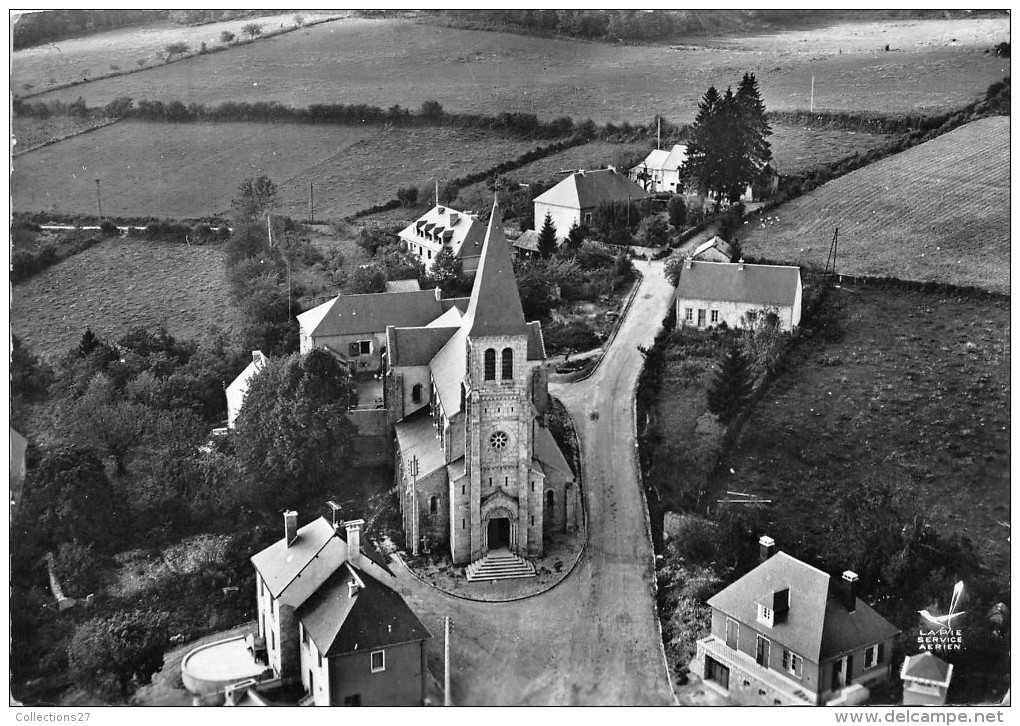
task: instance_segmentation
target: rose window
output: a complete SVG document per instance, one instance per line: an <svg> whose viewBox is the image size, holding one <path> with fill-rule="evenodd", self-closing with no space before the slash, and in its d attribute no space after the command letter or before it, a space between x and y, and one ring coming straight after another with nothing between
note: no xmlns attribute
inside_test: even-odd
<svg viewBox="0 0 1020 726"><path fill-rule="evenodd" d="M504 431L494 431L490 437L490 444L494 449L499 450L503 449L509 444L509 437Z"/></svg>

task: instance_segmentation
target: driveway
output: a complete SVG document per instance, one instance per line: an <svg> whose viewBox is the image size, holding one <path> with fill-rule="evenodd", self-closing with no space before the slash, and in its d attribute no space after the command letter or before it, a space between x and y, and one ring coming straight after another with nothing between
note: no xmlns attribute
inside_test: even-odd
<svg viewBox="0 0 1020 726"><path fill-rule="evenodd" d="M662 275L662 262L636 262L644 277L628 315L595 375L583 382L551 385L551 392L564 403L574 419L582 444L589 547L573 573L554 589L530 599L512 603L488 604L461 600L426 587L398 567L399 590L431 630L430 662L437 675L442 673L443 615L452 617L452 696L456 705L671 705L673 700L663 658L653 593L654 569L644 499L637 474L634 431L634 391L642 360L637 345L649 346L666 312L673 289Z"/></svg>

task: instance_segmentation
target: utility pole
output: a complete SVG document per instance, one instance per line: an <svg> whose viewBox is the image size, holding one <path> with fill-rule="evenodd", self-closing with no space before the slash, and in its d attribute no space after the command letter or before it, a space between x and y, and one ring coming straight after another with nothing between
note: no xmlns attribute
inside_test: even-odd
<svg viewBox="0 0 1020 726"><path fill-rule="evenodd" d="M98 214L100 219L102 219L103 215L101 204L100 179L95 179L97 199Z"/></svg>
<svg viewBox="0 0 1020 726"><path fill-rule="evenodd" d="M810 107L810 112L814 113L813 112L814 90L815 78L812 74L811 80L811 84Z"/></svg>
<svg viewBox="0 0 1020 726"><path fill-rule="evenodd" d="M657 150L661 150L661 117L657 116Z"/></svg>
<svg viewBox="0 0 1020 726"><path fill-rule="evenodd" d="M445 647L444 670L444 706L448 707L452 706L451 689L450 641L450 616L445 616Z"/></svg>
<svg viewBox="0 0 1020 726"><path fill-rule="evenodd" d="M309 211L310 223L314 224L314 193L313 182L309 182Z"/></svg>
<svg viewBox="0 0 1020 726"><path fill-rule="evenodd" d="M439 192L438 177L435 182L435 201L437 208L439 205Z"/></svg>

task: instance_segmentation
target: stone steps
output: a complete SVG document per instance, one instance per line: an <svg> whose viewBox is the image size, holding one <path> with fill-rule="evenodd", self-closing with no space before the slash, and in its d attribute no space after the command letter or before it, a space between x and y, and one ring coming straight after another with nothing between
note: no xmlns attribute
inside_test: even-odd
<svg viewBox="0 0 1020 726"><path fill-rule="evenodd" d="M467 581L486 581L532 577L536 575L535 567L532 563L505 550L496 550L470 564L466 570Z"/></svg>

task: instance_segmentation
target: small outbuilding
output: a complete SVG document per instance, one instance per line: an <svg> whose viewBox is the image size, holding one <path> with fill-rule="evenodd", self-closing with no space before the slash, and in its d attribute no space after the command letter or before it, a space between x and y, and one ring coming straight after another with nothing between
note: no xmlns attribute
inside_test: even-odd
<svg viewBox="0 0 1020 726"><path fill-rule="evenodd" d="M906 657L901 668L900 675L903 682L903 705L910 706L918 705L945 706L948 689L953 675L953 665L942 660L927 650L917 654Z"/></svg>

